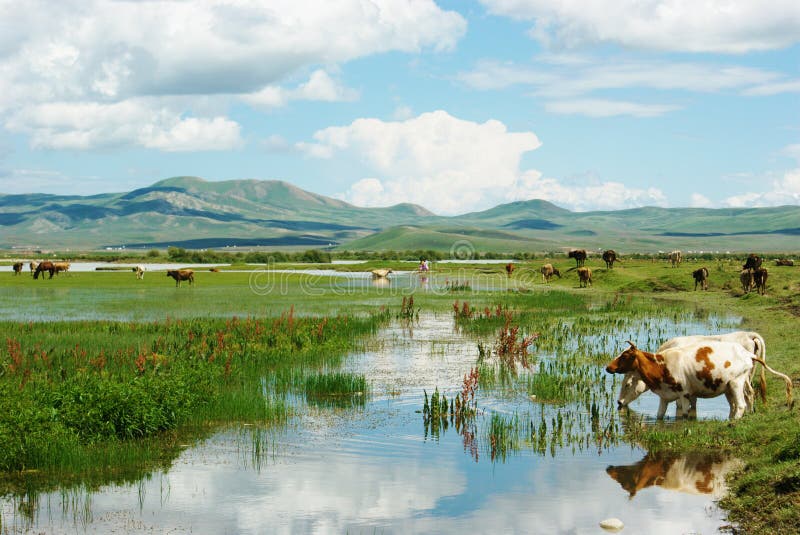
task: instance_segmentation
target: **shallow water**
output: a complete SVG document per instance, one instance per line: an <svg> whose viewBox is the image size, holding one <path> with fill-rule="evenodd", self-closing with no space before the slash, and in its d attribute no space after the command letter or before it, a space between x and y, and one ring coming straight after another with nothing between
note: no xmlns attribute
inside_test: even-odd
<svg viewBox="0 0 800 535"><path fill-rule="evenodd" d="M737 465L727 460L699 455L685 458L656 458L626 444L557 447L542 454L525 446L494 462L480 431L475 454L466 449L462 437L453 427L435 437L426 432L421 413L423 394L436 388L450 396L460 390L463 375L476 363L476 337L455 331L451 315L424 314L418 322L396 322L381 331L365 350L351 356L345 370L366 375L373 390L362 406L352 409L321 409L308 405L288 428L278 431L250 427L227 429L184 451L168 469L136 484L103 487L96 491L71 491L40 496L33 521L21 515L13 500L2 500L2 531L58 532L283 533L604 533L597 523L615 516L625 523L624 533L715 533L724 520L713 501L723 493L723 475ZM532 420L559 410L581 412L580 406L555 407L531 402L526 393L478 389L478 430L491 413L529 415ZM700 402L700 417L726 417L727 407L724 397ZM639 398L637 411L654 416L658 399L648 393ZM674 324L670 336L702 327L696 324Z"/></svg>

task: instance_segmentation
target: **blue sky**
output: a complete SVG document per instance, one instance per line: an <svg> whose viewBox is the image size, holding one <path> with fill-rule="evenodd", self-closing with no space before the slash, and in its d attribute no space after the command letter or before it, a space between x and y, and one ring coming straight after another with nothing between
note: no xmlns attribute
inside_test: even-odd
<svg viewBox="0 0 800 535"><path fill-rule="evenodd" d="M192 175L211 180L250 178L284 180L307 190L374 207L414 201L439 214L464 213L511 201L542 198L572 210L617 209L648 205L722 207L800 204L800 4L794 0L419 0L121 1L0 1L0 193L89 193L128 191L171 176Z"/></svg>

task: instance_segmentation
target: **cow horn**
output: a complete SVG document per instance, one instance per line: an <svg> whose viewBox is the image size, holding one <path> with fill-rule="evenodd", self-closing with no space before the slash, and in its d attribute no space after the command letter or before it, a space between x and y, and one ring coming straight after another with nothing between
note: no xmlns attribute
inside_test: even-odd
<svg viewBox="0 0 800 535"><path fill-rule="evenodd" d="M628 340L627 339L627 343L630 344L631 348L633 349L637 349L635 345L632 341Z"/></svg>

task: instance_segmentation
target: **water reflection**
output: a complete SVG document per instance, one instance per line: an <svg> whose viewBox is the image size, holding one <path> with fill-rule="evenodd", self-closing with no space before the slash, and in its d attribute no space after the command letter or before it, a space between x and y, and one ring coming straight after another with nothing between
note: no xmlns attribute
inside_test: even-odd
<svg viewBox="0 0 800 535"><path fill-rule="evenodd" d="M652 454L648 453L644 458L635 464L627 465L607 466L606 473L626 490L632 499L640 491L649 487L656 486L669 490L694 494L709 494L716 498L722 497L727 491L725 480L728 473L740 467L742 463L736 459L698 453L691 453L686 455Z"/></svg>

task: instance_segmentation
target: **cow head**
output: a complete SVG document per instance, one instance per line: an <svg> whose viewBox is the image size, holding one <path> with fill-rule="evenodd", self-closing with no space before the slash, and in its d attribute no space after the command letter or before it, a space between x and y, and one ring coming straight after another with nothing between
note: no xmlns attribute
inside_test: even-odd
<svg viewBox="0 0 800 535"><path fill-rule="evenodd" d="M623 379L618 400L618 410L626 407L648 389L648 387L639 373L635 371L627 372Z"/></svg>
<svg viewBox="0 0 800 535"><path fill-rule="evenodd" d="M637 369L637 357L641 352L632 341L626 341L630 344L630 348L624 351L607 365L606 370L609 373L615 373L624 374Z"/></svg>

